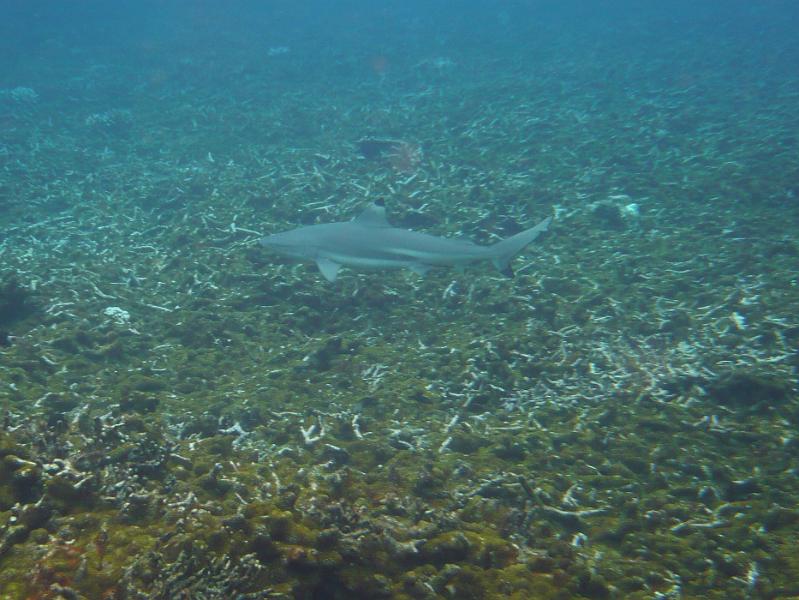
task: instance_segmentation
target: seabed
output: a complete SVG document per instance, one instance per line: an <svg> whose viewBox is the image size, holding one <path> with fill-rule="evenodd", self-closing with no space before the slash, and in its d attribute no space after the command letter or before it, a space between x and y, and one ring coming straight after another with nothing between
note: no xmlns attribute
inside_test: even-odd
<svg viewBox="0 0 799 600"><path fill-rule="evenodd" d="M534 66L521 56L496 66L477 52L439 57L433 48L391 58L389 70L373 72L369 53L337 56L336 68L315 64L294 48L255 61L243 41L220 54L141 49L146 59L109 69L78 52L0 92L0 221L0 597L6 599L435 598L799 598L799 397L799 287L795 80L771 80L769 71L734 81L716 68L715 55L691 62L691 49L678 40L637 63L621 46L606 48L601 63L541 40ZM374 198L384 198L394 225L489 243L553 215L551 230L514 263L518 276L505 280L487 266L458 271L360 273L347 271L331 286L311 266L288 263L258 247L259 236L303 224L345 220ZM763 79L773 92L763 110Z"/></svg>

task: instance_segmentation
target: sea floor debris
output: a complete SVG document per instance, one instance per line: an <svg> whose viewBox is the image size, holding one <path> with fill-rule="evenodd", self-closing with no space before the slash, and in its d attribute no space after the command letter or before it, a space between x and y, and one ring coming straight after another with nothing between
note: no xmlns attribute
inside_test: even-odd
<svg viewBox="0 0 799 600"><path fill-rule="evenodd" d="M56 98L44 74L0 93L0 115L10 128L0 147L0 550L0 595L4 598L560 598L774 598L798 595L799 493L799 303L795 148L786 122L796 118L796 83L768 70L746 85L693 60L692 48L680 40L643 58L609 44L603 54L635 88L595 86L597 65L553 37L559 51L532 74L518 61L503 67L467 48L446 48L454 63L441 70L436 52L393 65L392 74L370 81L340 75L367 55L318 68L299 43L256 66L236 39L220 54L199 51L144 74L135 60L63 80ZM515 280L503 280L486 268L462 274L347 274L331 288L302 266L268 260L255 244L266 225L337 221L374 198L385 198L400 223L487 243L521 230L542 213L554 211L553 235L520 262ZM664 67L674 61L693 66L689 81ZM245 66L246 76L218 68L219 60ZM64 56L60 67L78 73L80 57ZM758 91L768 84L776 89L764 111ZM283 75L302 71L303 86ZM240 99L269 97L261 106Z"/></svg>

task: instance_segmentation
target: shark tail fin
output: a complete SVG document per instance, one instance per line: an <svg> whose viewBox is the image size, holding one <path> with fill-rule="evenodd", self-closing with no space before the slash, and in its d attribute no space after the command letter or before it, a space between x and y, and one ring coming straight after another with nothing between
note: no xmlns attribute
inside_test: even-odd
<svg viewBox="0 0 799 600"><path fill-rule="evenodd" d="M552 218L550 216L531 228L523 231L499 242L495 244L491 247L495 254L492 260L495 267L506 276L513 277L513 272L509 262L520 252L543 232L547 230Z"/></svg>

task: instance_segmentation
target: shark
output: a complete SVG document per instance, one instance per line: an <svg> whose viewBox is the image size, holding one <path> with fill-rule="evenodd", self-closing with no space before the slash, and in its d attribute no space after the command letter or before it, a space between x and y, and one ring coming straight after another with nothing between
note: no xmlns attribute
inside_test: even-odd
<svg viewBox="0 0 799 600"><path fill-rule="evenodd" d="M482 246L466 240L447 238L392 226L388 220L384 203L377 200L350 221L311 225L266 236L259 241L261 245L277 253L296 259L315 262L324 278L335 283L342 266L364 269L397 269L406 268L423 277L433 267L458 267L482 261L490 261L504 275L512 277L511 260L548 229L552 217L545 218L536 225L489 246Z"/></svg>

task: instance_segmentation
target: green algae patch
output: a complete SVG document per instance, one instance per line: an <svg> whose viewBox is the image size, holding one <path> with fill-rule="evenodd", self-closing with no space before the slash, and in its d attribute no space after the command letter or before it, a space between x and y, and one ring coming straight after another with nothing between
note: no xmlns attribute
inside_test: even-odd
<svg viewBox="0 0 799 600"><path fill-rule="evenodd" d="M420 556L422 560L441 566L450 563L471 563L486 569L501 568L514 562L518 555L518 549L508 542L492 534L480 534L468 531L453 531L441 534L425 542L420 549Z"/></svg>

